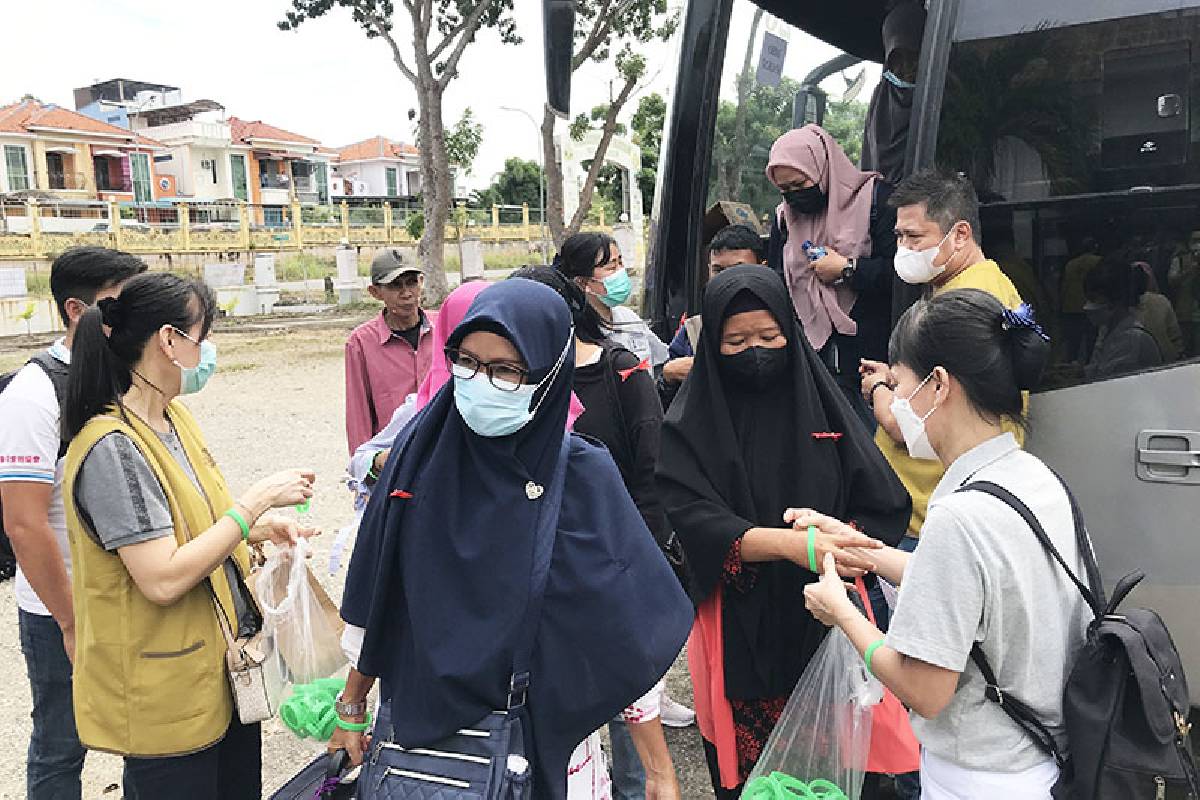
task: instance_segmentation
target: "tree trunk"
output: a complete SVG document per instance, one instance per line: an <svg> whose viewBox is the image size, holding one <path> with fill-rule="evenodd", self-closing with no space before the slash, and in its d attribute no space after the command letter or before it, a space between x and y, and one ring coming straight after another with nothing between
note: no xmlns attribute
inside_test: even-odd
<svg viewBox="0 0 1200 800"><path fill-rule="evenodd" d="M565 232L566 236L578 233L590 209L594 192L607 151L616 130L618 115L628 100L636 86L636 79L628 79L617 98L611 103L603 126L601 139L597 147L586 177L584 185L580 192L579 205Z"/></svg>
<svg viewBox="0 0 1200 800"><path fill-rule="evenodd" d="M422 67L418 58L419 84L417 88L420 114L418 129L421 141L420 152L424 228L417 250L417 259L426 271L425 299L428 304L439 304L448 293L448 284L445 272L444 255L445 228L452 198L442 110L442 93L428 66Z"/></svg>
<svg viewBox="0 0 1200 800"><path fill-rule="evenodd" d="M564 223L565 209L562 165L558 158L554 140L556 117L552 110L545 105L541 130L543 154L544 178L546 186L546 207L543 211L551 236L556 248L560 246L567 236Z"/></svg>

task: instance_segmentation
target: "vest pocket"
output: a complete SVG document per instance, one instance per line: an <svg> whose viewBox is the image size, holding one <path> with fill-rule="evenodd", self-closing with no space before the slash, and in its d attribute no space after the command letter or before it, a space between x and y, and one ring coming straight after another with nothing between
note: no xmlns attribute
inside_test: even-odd
<svg viewBox="0 0 1200 800"><path fill-rule="evenodd" d="M219 704L218 691L224 679L223 660L224 646L218 654L204 639L198 639L183 648L142 650L132 666L130 686L133 702L143 720L153 725L188 719L211 713Z"/></svg>
<svg viewBox="0 0 1200 800"><path fill-rule="evenodd" d="M174 651L143 651L140 655L141 658L150 659L165 659L176 658L188 655L199 650L205 646L204 640L199 640L188 647Z"/></svg>

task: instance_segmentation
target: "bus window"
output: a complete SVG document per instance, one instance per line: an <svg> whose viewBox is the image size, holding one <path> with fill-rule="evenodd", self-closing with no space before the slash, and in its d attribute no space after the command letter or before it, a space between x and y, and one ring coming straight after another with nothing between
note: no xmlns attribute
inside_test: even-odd
<svg viewBox="0 0 1200 800"><path fill-rule="evenodd" d="M948 68L938 133L937 160L942 167L969 175L983 204L983 250L999 263L1054 336L1054 357L1046 388L1053 389L1147 370L1200 355L1200 128L1190 101L1200 87L1200 72L1193 53L1200 44L1200 7L1181 9L1179 0L1138 0L1135 15L1089 0L1066 0L1053 4L1053 19L1045 19L1041 0L1012 0L1001 5L982 0L963 0ZM1112 260L1123 264L1112 277Z"/></svg>
<svg viewBox="0 0 1200 800"><path fill-rule="evenodd" d="M778 20L747 0L736 0L731 13L709 176L708 206L723 201L747 204L766 234L771 217L781 200L779 191L766 179L765 170L772 143L793 126L794 101L806 78L818 67L841 55L852 66L834 71L819 82L819 91L808 95L807 105L810 122L823 106L823 123L857 164L869 96L880 75L879 66L848 58L838 49Z"/></svg>

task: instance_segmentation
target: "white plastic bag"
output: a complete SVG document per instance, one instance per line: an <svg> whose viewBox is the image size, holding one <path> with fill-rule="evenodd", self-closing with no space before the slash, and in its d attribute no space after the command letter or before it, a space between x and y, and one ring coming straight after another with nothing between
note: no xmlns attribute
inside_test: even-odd
<svg viewBox="0 0 1200 800"><path fill-rule="evenodd" d="M306 566L307 542L302 538L291 548L275 550L263 566L257 582L258 600L264 619L263 631L267 638L269 655L281 662L283 670L291 683L306 683L332 675L344 666L346 661L340 645L341 627L338 623L336 609L321 590Z"/></svg>
<svg viewBox="0 0 1200 800"><path fill-rule="evenodd" d="M816 652L800 679L743 791L744 800L762 800L775 797L812 797L859 800L870 746L872 706L882 700L882 685L867 673L861 657L842 631L834 628Z"/></svg>

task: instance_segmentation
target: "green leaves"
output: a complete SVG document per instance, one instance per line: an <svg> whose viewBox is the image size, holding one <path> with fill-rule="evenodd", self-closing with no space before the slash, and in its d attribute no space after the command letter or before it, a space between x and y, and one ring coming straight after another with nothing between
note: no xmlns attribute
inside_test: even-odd
<svg viewBox="0 0 1200 800"><path fill-rule="evenodd" d="M470 174L473 161L477 157L483 136L483 128L482 124L475 122L472 109L467 107L460 118L446 135L446 144L447 158L450 165L460 167L466 174Z"/></svg>

